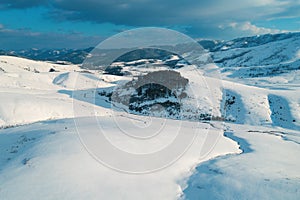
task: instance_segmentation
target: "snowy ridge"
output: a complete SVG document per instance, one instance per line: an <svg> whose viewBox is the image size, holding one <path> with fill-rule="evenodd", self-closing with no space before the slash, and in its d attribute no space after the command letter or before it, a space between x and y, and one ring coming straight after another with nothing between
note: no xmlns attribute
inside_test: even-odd
<svg viewBox="0 0 300 200"><path fill-rule="evenodd" d="M231 77L253 77L272 76L299 69L300 34L300 33L284 33L286 34L271 35L267 35L245 38L236 39L231 41L225 42L220 45L211 53L215 63L220 67L224 67L224 71L229 71L232 73Z"/></svg>
<svg viewBox="0 0 300 200"><path fill-rule="evenodd" d="M75 81L82 82L83 88L94 88L97 83L98 78L92 74L81 73L82 69L75 65L60 65L43 62L33 61L21 58L5 56L0 56L0 66L3 70L0 74L0 96L1 100L0 109L0 126L4 127L35 122L44 120L53 119L69 118L74 117L74 113L72 104L73 100L68 95L57 92L66 88L71 91L74 90L75 85ZM83 102L83 110L86 105L88 110L89 104ZM56 70L56 72L49 72L51 68Z"/></svg>

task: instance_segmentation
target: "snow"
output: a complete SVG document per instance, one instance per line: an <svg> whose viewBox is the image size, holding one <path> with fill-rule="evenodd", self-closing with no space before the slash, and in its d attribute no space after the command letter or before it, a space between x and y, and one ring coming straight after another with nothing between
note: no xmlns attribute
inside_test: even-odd
<svg viewBox="0 0 300 200"><path fill-rule="evenodd" d="M224 199L224 197L227 199L297 199L300 194L300 180L299 171L300 163L297 156L300 152L300 147L298 143L282 140L281 136L276 136L278 132L283 132L281 130L255 126L235 125L229 124L230 130L234 136L229 136L240 142L241 149L244 149L244 153L237 156L231 155L208 161L197 167L194 173L190 178L188 182L188 186L184 191L184 197L187 199ZM284 135L288 134L289 130L284 130ZM299 131L296 134L299 139Z"/></svg>
<svg viewBox="0 0 300 200"><path fill-rule="evenodd" d="M7 61L3 67L5 72L0 74L0 92L1 98L0 111L1 125L8 128L0 130L0 149L1 153L0 170L0 199L53 199L57 198L70 199L151 199L155 198L164 199L177 199L182 193L182 187L185 183L184 179L190 175L190 170L200 162L221 155L239 152L237 143L223 136L221 129L210 129L208 124L193 122L184 122L182 132L189 134L195 131L199 132L192 145L179 159L170 166L152 173L141 175L141 176L119 172L105 166L95 160L86 150L78 137L73 117L86 120L81 128L91 133L98 130L98 126L93 121L91 117L97 113L97 118L103 126L109 140L120 148L130 152L142 151L146 153L153 152L169 144L174 138L174 127L178 127L178 121L167 119L164 125L165 131L158 137L148 141L143 140L139 143L125 135L120 134L120 129L113 124L112 116L118 117L119 124L129 130L131 134L140 136L140 131L144 130L145 123L140 123L141 129L132 128L132 122L137 116L123 113L117 114L111 111L101 98L97 100L100 106L94 107L93 102L93 88L98 87L107 88L113 86L121 78L109 75L103 75L101 79L97 74L82 73L77 66L56 66L59 72L48 72L52 64L5 56L0 59ZM205 143L205 139L212 136L218 138L212 151L208 151L200 158L201 148ZM139 120L144 121L152 127L160 127L162 120L154 118L150 122L148 117L139 116ZM40 73L24 70L23 66L28 64L41 72ZM76 114L73 108L74 102L79 110ZM7 74L15 74L17 78L8 77ZM77 84L84 86L78 89Z"/></svg>
<svg viewBox="0 0 300 200"><path fill-rule="evenodd" d="M56 120L41 122L25 126L2 130L0 136L1 150L4 154L1 154L0 173L1 190L0 195L1 199L54 199L58 198L69 199L142 199L177 199L182 192L180 181L191 173L189 170L199 162L220 155L238 152L238 147L236 143L222 136L222 132L215 130L213 132L221 137L218 141L214 149L205 157L199 160L199 147L201 147L204 139L203 135L200 135L189 150L180 159L171 166L153 173L138 175L123 173L113 170L99 163L89 155L79 140L73 120ZM167 144L173 136L173 132L167 132L167 135L159 140L160 145ZM128 145L129 139L123 140L127 137L120 137L117 141L134 151L134 146ZM111 131L111 137L119 137L118 130L113 128L109 125L107 126ZM177 122L170 119L168 128L174 126ZM86 129L90 132L93 125L86 123ZM111 122L111 119L104 117L99 120ZM188 126L185 131L193 131L193 127ZM203 124L199 125L204 129L207 125ZM155 125L161 121L157 121ZM15 148L15 151L10 151Z"/></svg>
<svg viewBox="0 0 300 200"><path fill-rule="evenodd" d="M224 67L211 64L199 68L185 65L177 70L184 77L190 79L186 91L189 97L182 100L182 120L166 119L155 117L134 115L112 109L107 97L97 95L97 91L112 91L116 85L129 81L133 78L104 74L100 71L84 70L77 65L62 65L6 56L0 56L0 156L0 199L11 200L26 199L214 199L296 199L300 196L299 156L300 150L300 86L299 71L295 68L279 74L254 77L244 76L250 71L242 66L257 67L276 51L282 56L280 62L298 63L299 51L295 47L300 42L291 38L249 48L233 49L229 46L214 54L218 59L228 58L243 53L251 57L246 63L239 56L224 63ZM191 145L174 160L171 153L159 161L171 161L162 166L150 161L143 163L129 163L126 157L116 157L104 151L96 151L102 147L103 141L99 141L99 126L109 142L127 153L140 154L148 154L161 150L175 141L178 134L183 134L183 139L192 137ZM124 65L127 71L134 71L133 75L159 70L163 68L150 69L146 66L129 66L138 63L134 61L130 63L114 63ZM230 120L225 123L218 121L197 121L200 113L209 113L213 116ZM149 173L135 174L131 172L143 172L144 168ZM169 60L175 60L179 57L173 56ZM52 67L57 72L48 72ZM123 168L117 168L121 162ZM103 160L98 158L104 154ZM282 46L287 46L280 52ZM279 62L277 58L272 61Z"/></svg>
<svg viewBox="0 0 300 200"><path fill-rule="evenodd" d="M20 58L5 56L0 56L1 68L5 71L0 74L0 97L1 101L0 108L0 126L9 126L30 123L43 120L53 119L70 118L74 117L73 104L74 100L68 95L59 92L64 89L74 90L75 82L81 83L83 87L78 89L95 88L96 85L103 85L97 75L81 73L82 70L76 65L66 66L68 65L55 65L45 62L38 62ZM93 106L83 102L82 107L87 110ZM60 72L49 72L50 67L58 70ZM103 112L103 109L99 108L97 112ZM39 71L39 73L34 72L33 68Z"/></svg>
<svg viewBox="0 0 300 200"><path fill-rule="evenodd" d="M14 72L20 72L31 71L31 73L35 69L40 72L48 72L50 68L54 68L58 70L59 71L71 71L80 70L79 66L75 65L61 65L50 63L38 61L28 60L30 59L21 58L10 56L0 56L0 58L1 68L5 70L7 72L13 73Z"/></svg>

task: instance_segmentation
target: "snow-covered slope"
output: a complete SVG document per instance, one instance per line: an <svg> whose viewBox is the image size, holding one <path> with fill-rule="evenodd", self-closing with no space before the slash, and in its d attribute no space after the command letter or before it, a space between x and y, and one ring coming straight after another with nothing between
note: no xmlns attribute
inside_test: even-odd
<svg viewBox="0 0 300 200"><path fill-rule="evenodd" d="M98 79L95 75L85 72L76 65L60 65L43 62L32 61L27 59L5 56L0 56L0 68L2 69L0 72L0 97L1 101L0 108L0 125L5 127L10 126L29 123L43 120L74 117L73 108L72 104L74 100L70 98L70 96L60 91L65 90L74 91L75 82L81 82L82 88L76 88L79 89L94 88L98 83ZM83 102L83 108L90 105ZM55 72L48 72L52 69Z"/></svg>
<svg viewBox="0 0 300 200"><path fill-rule="evenodd" d="M174 139L174 127L178 126L178 120L168 120L164 122L162 136L146 142L142 140L140 144L133 138L120 134L121 129L111 119L117 120L123 127L132 127L132 122L137 116L133 115L117 114L109 108L110 104L105 102L99 94L95 101L98 106L94 107L94 88L106 88L115 86L120 77L109 75L103 75L100 79L96 72L83 73L81 69L76 66L63 66L17 58L4 56L0 58L2 62L1 82L0 86L1 102L0 116L3 128L0 132L0 180L1 186L0 199L121 199L177 199L182 193L185 183L184 179L191 174L190 170L200 162L221 155L240 152L237 143L223 136L222 128L211 128L207 123L187 122L181 123L181 132L191 134L196 130L198 134L190 147L179 160L169 167L155 172L139 176L115 171L101 164L91 157L78 137L75 124L73 119L63 119L75 117L86 121L81 128L90 133L97 130L98 124L93 124L93 116L96 114L105 132L109 133L108 137L121 147L128 151L138 151L142 146L146 151L154 151L167 145ZM215 138L214 148L200 158L199 156L201 148L209 137ZM149 122L149 117L138 117L136 124L140 121L150 123L152 127L161 127L162 120L158 118ZM140 135L140 129L131 129L131 134ZM49 72L52 67L58 72ZM20 126L15 125L32 123L33 124ZM74 113L74 103L76 107L76 113ZM120 79L126 80L126 76Z"/></svg>
<svg viewBox="0 0 300 200"><path fill-rule="evenodd" d="M224 67L224 72L230 72L232 78L237 77L244 77L242 78L254 77L275 76L293 70L299 70L300 62L299 51L300 53L300 33L283 33L285 34L267 35L244 38L237 39L219 44L211 54L216 64L221 67Z"/></svg>
<svg viewBox="0 0 300 200"><path fill-rule="evenodd" d="M243 153L239 155L229 155L205 162L197 167L194 173L189 179L186 187L184 191L184 199L279 199L298 199L300 193L299 189L300 183L299 169L300 165L298 155L300 151L299 140L299 131L293 131L286 129L275 129L258 126L231 125L225 135L239 143Z"/></svg>
<svg viewBox="0 0 300 200"><path fill-rule="evenodd" d="M200 162L199 157L199 149L203 144L205 137L201 133L193 145L178 162L167 168L154 173L141 175L122 173L111 169L101 164L91 157L79 140L73 120L53 120L20 127L2 130L0 136L0 178L1 188L0 195L1 199L12 199L16 200L27 199L121 199L177 199L182 192L181 185L183 182L183 178L187 178L191 174L190 169ZM215 134L221 137L218 141L214 149L206 156L204 160L220 155L231 153L239 152L238 148L236 143L222 136L221 130L215 130L210 134ZM119 138L119 143L122 147L131 141L130 138L122 137L115 127L111 124L107 127L109 130L110 136ZM156 141L156 145L163 145L168 144L170 138L173 138L173 132L165 132L165 136L162 140ZM186 134L196 129L192 122L189 126L184 127ZM88 132L96 126L87 122L85 127ZM209 127L206 123L197 128L200 130ZM170 121L169 128L176 125L177 121ZM99 120L106 120L110 123L109 117L104 117ZM158 120L155 126L159 126L160 122ZM127 146L132 149L134 146Z"/></svg>
<svg viewBox="0 0 300 200"><path fill-rule="evenodd" d="M299 195L300 179L299 172L300 162L297 156L300 152L300 103L299 34L281 34L237 39L229 42L217 43L211 49L214 60L219 62L199 67L189 65L174 55L163 59L144 59L136 61L119 61L113 64L120 71L104 71L84 70L76 65L62 65L45 62L40 62L14 57L0 56L0 141L0 199L198 199L297 199ZM96 148L99 141L95 138L88 140L77 134L80 130L88 134L98 133L100 127L111 143L126 152L148 153L164 147L174 140L176 133L181 133L186 137L197 131L197 137L186 152L172 165L157 171L140 175L120 172L101 164L90 151L85 142L93 144ZM127 104L120 105L125 99L117 100L112 94L119 94L125 98L132 88L116 93L117 88L138 79L137 76L153 73L160 70L173 70L188 83L182 87L168 87L182 96L178 100L181 109L177 116L163 115L155 109L148 113L136 112L132 114L130 110L122 109ZM169 102L175 97L169 94L165 88L159 88L165 95L159 92L154 95L128 95L133 99L137 97L145 99L144 105L154 108L156 104L163 103L168 109L175 105ZM162 134L140 140L135 139L158 129ZM126 157L118 157L117 164L126 161ZM180 131L174 131L177 125L181 126ZM208 144L210 150L202 154ZM166 61L172 64L162 66ZM157 91L154 86L150 92Z"/></svg>

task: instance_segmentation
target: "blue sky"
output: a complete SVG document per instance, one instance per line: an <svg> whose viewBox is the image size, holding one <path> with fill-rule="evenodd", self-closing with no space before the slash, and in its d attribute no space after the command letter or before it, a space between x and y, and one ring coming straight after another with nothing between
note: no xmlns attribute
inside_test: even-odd
<svg viewBox="0 0 300 200"><path fill-rule="evenodd" d="M194 38L228 39L245 36L269 33L277 33L289 31L300 31L300 0L212 0L208 1L198 0L186 0L182 1L166 0L75 0L0 0L0 49L6 49L11 50L33 48L83 48L95 46L104 39L115 34L132 28L150 26L171 28L182 32Z"/></svg>

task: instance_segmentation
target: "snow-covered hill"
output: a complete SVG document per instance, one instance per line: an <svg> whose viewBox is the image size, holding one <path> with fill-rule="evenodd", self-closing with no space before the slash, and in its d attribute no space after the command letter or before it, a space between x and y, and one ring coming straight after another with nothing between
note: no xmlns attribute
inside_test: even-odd
<svg viewBox="0 0 300 200"><path fill-rule="evenodd" d="M214 61L217 65L224 68L223 70L231 73L230 77L238 77L242 78L255 77L273 76L294 70L300 70L300 33L284 33L286 34L266 35L236 39L231 41L224 42L215 47L212 54Z"/></svg>
<svg viewBox="0 0 300 200"><path fill-rule="evenodd" d="M73 90L76 82L80 82L84 83L80 89L95 88L97 77L81 69L75 65L61 65L44 62L33 61L21 58L5 56L0 56L0 97L1 101L0 108L0 126L4 127L30 123L49 119L68 118L74 117L73 108L73 100L69 97L70 96L59 91L66 90ZM83 102L82 106L89 106L89 104Z"/></svg>
<svg viewBox="0 0 300 200"><path fill-rule="evenodd" d="M229 42L206 42L210 47L210 54L216 62L198 67L189 64L176 55L166 55L162 58L131 60L118 60L107 70L86 70L77 65L62 65L8 56L0 56L0 199L169 199L297 199L300 195L300 178L299 174L300 162L297 156L300 152L300 104L299 33L271 35L235 39ZM113 170L109 162L116 165L127 162L125 156L114 157L113 152L100 151L108 162L99 162L92 149L106 146L99 139L99 129L112 144L125 152L143 154L163 149L175 140L178 134L183 136L182 141L195 133L196 136L188 148L172 165L150 173L141 174L121 173L122 169ZM141 166L129 162L123 169L142 169L147 166L145 161ZM156 77L155 81L167 87L151 85L151 75ZM169 75L161 77L156 75L157 71L163 71ZM172 158L172 154L167 154L162 161ZM181 80L183 84L175 84L174 80ZM163 112L177 108L176 112ZM130 110L130 105L136 107ZM160 160L155 160L150 165Z"/></svg>

